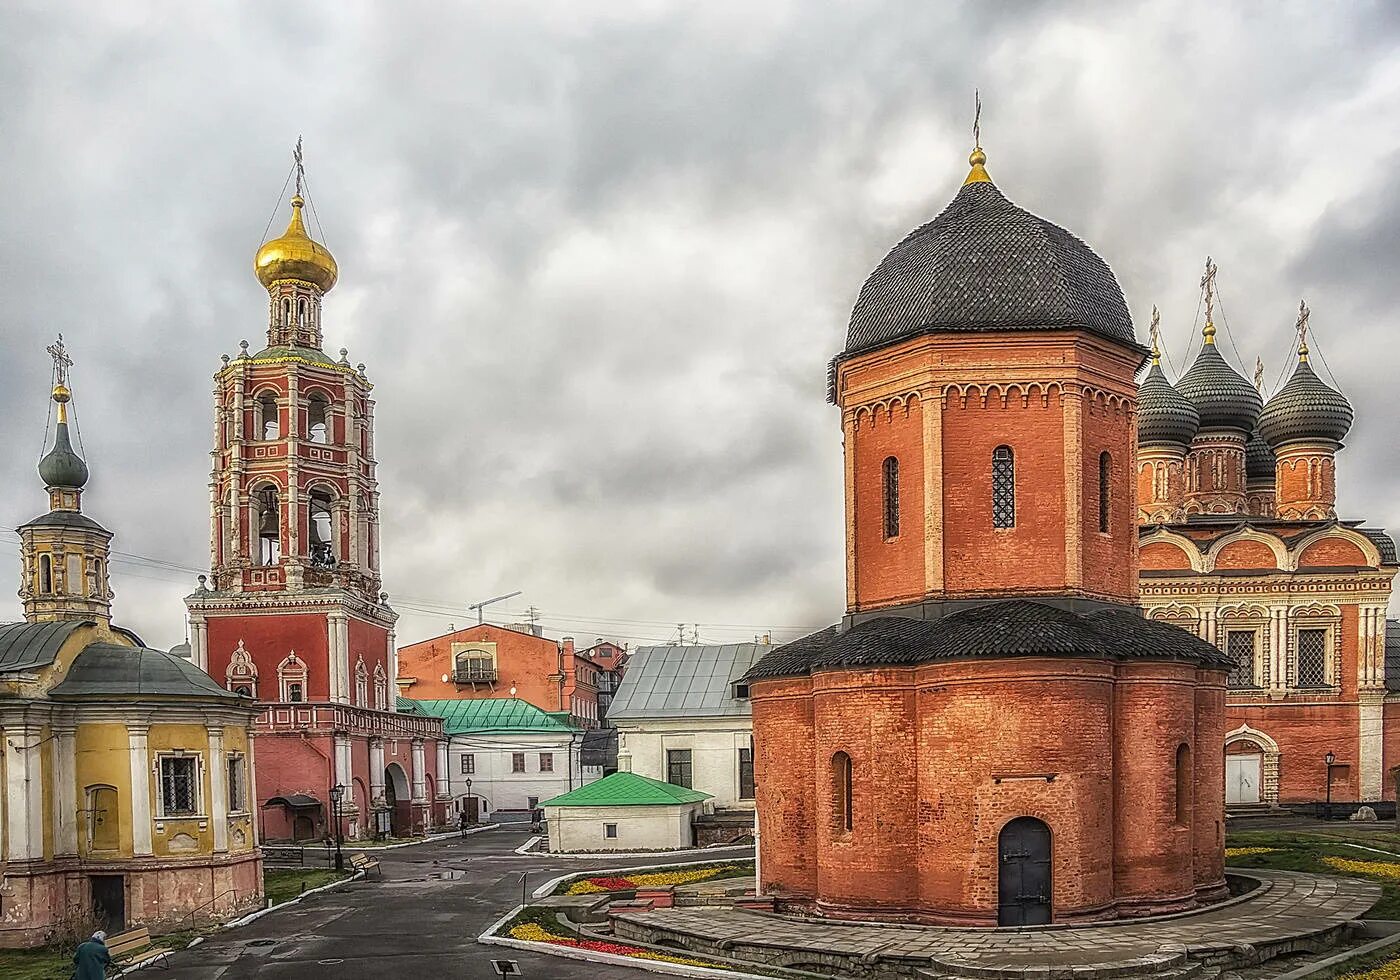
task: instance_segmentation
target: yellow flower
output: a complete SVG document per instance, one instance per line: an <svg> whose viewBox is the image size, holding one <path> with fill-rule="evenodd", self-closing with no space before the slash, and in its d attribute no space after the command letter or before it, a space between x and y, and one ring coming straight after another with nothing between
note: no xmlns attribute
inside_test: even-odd
<svg viewBox="0 0 1400 980"><path fill-rule="evenodd" d="M1400 881L1400 863L1391 862L1365 861L1353 860L1325 855L1321 860L1330 867L1343 872Z"/></svg>
<svg viewBox="0 0 1400 980"><path fill-rule="evenodd" d="M1339 980L1400 980L1400 959L1395 959L1363 973L1349 973L1337 979Z"/></svg>
<svg viewBox="0 0 1400 980"><path fill-rule="evenodd" d="M1230 858L1277 852L1280 848L1266 847L1237 847L1233 848L1226 848L1225 853L1225 858Z"/></svg>
<svg viewBox="0 0 1400 980"><path fill-rule="evenodd" d="M537 923L526 923L513 926L510 931L510 935L513 939L541 942L548 942L556 938Z"/></svg>
<svg viewBox="0 0 1400 980"><path fill-rule="evenodd" d="M597 885L588 880L584 880L573 883L565 893L569 895L578 895L605 892L607 890Z"/></svg>

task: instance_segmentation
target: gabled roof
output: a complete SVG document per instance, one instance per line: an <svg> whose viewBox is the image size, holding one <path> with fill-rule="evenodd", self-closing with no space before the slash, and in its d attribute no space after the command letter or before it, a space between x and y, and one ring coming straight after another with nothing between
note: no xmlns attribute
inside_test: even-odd
<svg viewBox="0 0 1400 980"><path fill-rule="evenodd" d="M749 716L749 703L732 698L733 684L773 647L763 644L745 643L713 646L656 646L639 648L633 652L625 674L608 711L608 719Z"/></svg>
<svg viewBox="0 0 1400 980"><path fill-rule="evenodd" d="M62 621L32 623L24 622L0 624L0 672L25 671L47 666L53 663L61 646L77 627L94 625L91 620L66 620Z"/></svg>
<svg viewBox="0 0 1400 980"><path fill-rule="evenodd" d="M542 802L540 806L629 806L676 805L700 802L712 798L709 794L642 776L631 772L617 772L572 791Z"/></svg>
<svg viewBox="0 0 1400 980"><path fill-rule="evenodd" d="M414 699L399 697L397 701L398 710L406 713L438 717L444 719L444 733L450 735L471 732L504 731L569 734L578 730L519 698L461 699Z"/></svg>

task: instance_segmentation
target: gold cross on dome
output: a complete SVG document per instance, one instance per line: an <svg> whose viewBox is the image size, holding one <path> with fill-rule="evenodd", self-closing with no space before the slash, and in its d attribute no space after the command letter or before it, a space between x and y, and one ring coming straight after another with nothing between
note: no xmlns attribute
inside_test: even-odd
<svg viewBox="0 0 1400 980"><path fill-rule="evenodd" d="M1264 364L1261 357L1257 357L1253 380L1255 389L1262 392L1264 380Z"/></svg>
<svg viewBox="0 0 1400 980"><path fill-rule="evenodd" d="M303 190L303 180L304 172L302 148L302 138L299 134L294 150L294 156L296 187L296 196L302 196Z"/></svg>
<svg viewBox="0 0 1400 980"><path fill-rule="evenodd" d="M68 370L74 363L68 353L60 332L55 343L46 348L47 353L52 357L54 364L54 384L67 386Z"/></svg>
<svg viewBox="0 0 1400 980"><path fill-rule="evenodd" d="M1300 300L1299 312L1295 328L1298 336L1298 352L1300 359L1306 361L1308 353L1307 336L1308 323L1310 318L1310 310L1304 300Z"/></svg>
<svg viewBox="0 0 1400 980"><path fill-rule="evenodd" d="M1217 268L1209 256L1206 258L1205 271L1200 283L1205 295L1206 320L1208 324L1213 322L1214 290Z"/></svg>
<svg viewBox="0 0 1400 980"><path fill-rule="evenodd" d="M980 90L975 90L975 101L974 132L974 147L980 148L980 115L981 111L980 94Z"/></svg>
<svg viewBox="0 0 1400 980"><path fill-rule="evenodd" d="M1152 316L1149 331L1152 350L1154 358L1160 353L1160 314L1158 308L1154 305L1152 308Z"/></svg>

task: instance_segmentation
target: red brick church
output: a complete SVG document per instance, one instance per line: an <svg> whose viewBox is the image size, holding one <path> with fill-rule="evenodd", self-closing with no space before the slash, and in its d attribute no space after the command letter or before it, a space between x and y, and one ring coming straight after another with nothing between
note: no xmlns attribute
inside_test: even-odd
<svg viewBox="0 0 1400 980"><path fill-rule="evenodd" d="M362 364L352 368L343 348L338 359L322 351L322 301L337 281L338 269L329 251L306 233L299 180L287 232L258 249L254 272L269 294L266 348L250 355L247 344L214 375L215 440L210 488L212 579L187 598L192 659L220 683L258 701L256 790L264 840L306 839L332 833L337 809L343 835L351 839L377 834L406 835L445 822L450 789L441 719L399 714L395 709L397 665L393 612L381 588L373 391ZM335 786L344 787L338 809L331 800Z"/></svg>
<svg viewBox="0 0 1400 980"><path fill-rule="evenodd" d="M1083 921L1186 909L1223 897L1223 814L1226 660L1218 649L1185 630L1140 615L1136 494L1136 373L1145 359L1117 281L1104 261L1071 233L1010 203L989 179L980 147L963 186L946 210L897 244L866 281L851 315L846 347L831 363L831 398L841 409L845 451L847 614L839 624L773 651L749 675L757 755L761 887L781 904L843 917L874 917L984 926Z"/></svg>

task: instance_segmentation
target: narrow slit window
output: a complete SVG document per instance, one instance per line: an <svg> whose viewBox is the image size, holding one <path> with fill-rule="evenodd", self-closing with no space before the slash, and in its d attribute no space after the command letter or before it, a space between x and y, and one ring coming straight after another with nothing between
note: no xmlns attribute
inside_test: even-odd
<svg viewBox="0 0 1400 980"><path fill-rule="evenodd" d="M1099 458L1099 529L1101 533L1108 533L1110 529L1111 472L1112 466L1111 455L1107 452L1102 452Z"/></svg>
<svg viewBox="0 0 1400 980"><path fill-rule="evenodd" d="M832 774L834 787L833 816L838 834L853 830L853 762L846 752L837 752L832 758Z"/></svg>
<svg viewBox="0 0 1400 980"><path fill-rule="evenodd" d="M884 536L887 541L898 536L900 520L899 505L899 460L892 456L885 459L883 466L883 506Z"/></svg>
<svg viewBox="0 0 1400 980"><path fill-rule="evenodd" d="M992 499L993 525L997 528L1011 528L1015 526L1015 496L1014 457L1012 449L1004 445L996 448L992 456Z"/></svg>
<svg viewBox="0 0 1400 980"><path fill-rule="evenodd" d="M41 594L48 595L53 593L52 560L50 554L42 554L39 560L39 590Z"/></svg>

